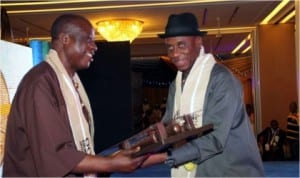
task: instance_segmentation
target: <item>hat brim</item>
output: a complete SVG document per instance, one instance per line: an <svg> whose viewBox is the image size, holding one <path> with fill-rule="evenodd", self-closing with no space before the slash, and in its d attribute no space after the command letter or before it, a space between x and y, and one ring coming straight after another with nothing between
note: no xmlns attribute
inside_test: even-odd
<svg viewBox="0 0 300 178"><path fill-rule="evenodd" d="M197 31L199 32L192 33L188 32L190 33L171 33L167 34L169 33L162 34L158 34L158 37L163 38L173 37L180 36L203 36L207 34L207 31Z"/></svg>

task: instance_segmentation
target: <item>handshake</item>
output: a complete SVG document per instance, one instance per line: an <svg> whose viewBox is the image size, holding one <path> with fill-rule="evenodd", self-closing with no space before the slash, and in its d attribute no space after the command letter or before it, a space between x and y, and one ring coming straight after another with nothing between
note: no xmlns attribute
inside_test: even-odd
<svg viewBox="0 0 300 178"><path fill-rule="evenodd" d="M140 147L139 151L133 154L134 157L143 156L141 155L156 153L163 151L171 147L178 147L190 140L201 136L213 130L213 124L208 124L203 126L199 128L195 128L193 121L193 118L189 115L185 115L181 124L178 123L173 120L166 124L159 122L152 125L142 131L123 141L119 145L119 149L131 149L136 147Z"/></svg>

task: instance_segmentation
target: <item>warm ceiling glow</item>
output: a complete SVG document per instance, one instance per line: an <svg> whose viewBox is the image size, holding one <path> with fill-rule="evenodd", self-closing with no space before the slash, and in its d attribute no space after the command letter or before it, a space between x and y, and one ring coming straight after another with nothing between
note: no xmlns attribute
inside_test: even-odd
<svg viewBox="0 0 300 178"><path fill-rule="evenodd" d="M21 2L23 1L15 2L11 2L13 3L7 2L0 5L2 6L28 6L39 5L43 5L60 4L70 4L75 3L90 2L94 2L105 1L103 0L62 0L58 1L51 1L53 2L46 1L42 1L32 2L34 1L26 2Z"/></svg>
<svg viewBox="0 0 300 178"><path fill-rule="evenodd" d="M289 20L296 15L296 11L294 10L289 14L284 18L284 19L279 22L281 23L285 23Z"/></svg>
<svg viewBox="0 0 300 178"><path fill-rule="evenodd" d="M159 2L155 2L153 3L145 1L145 3L135 3L135 1L133 1L129 4L119 5L108 5L98 6L90 5L92 6L72 7L63 7L65 6L58 8L48 7L43 9L39 9L35 8L34 9L16 10L8 10L7 13L10 14L30 13L34 13L55 12L59 12L76 11L91 10L112 9L132 8L151 7L173 6L188 4L195 4L202 3L203 5L211 3L219 2L223 2L225 0L192 0L190 1L183 1L167 2L163 1ZM43 5L47 6L53 4L75 3L79 3L85 1L83 0L72 0L74 1L66 0L62 0L58 1L53 1L47 2L49 1L35 2L29 2L23 3L19 2L15 3L6 3L0 4L0 6L17 6L38 5ZM102 1L109 1L107 0L88 0L85 2Z"/></svg>
<svg viewBox="0 0 300 178"><path fill-rule="evenodd" d="M130 43L140 34L143 28L143 22L139 20L129 19L113 19L109 20L104 20L97 22L97 29L100 34L104 38L108 41L130 41Z"/></svg>
<svg viewBox="0 0 300 178"><path fill-rule="evenodd" d="M268 16L259 24L267 24L270 20L272 18L285 6L286 6L289 1L290 0L282 0L282 1Z"/></svg>

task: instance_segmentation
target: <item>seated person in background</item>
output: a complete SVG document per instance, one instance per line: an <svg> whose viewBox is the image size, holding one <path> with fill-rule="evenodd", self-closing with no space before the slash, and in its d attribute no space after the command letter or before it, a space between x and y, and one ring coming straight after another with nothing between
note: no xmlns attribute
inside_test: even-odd
<svg viewBox="0 0 300 178"><path fill-rule="evenodd" d="M147 109L143 117L142 118L142 125L143 129L144 129L148 128L151 124L151 117L153 112L152 109L149 109L148 111Z"/></svg>
<svg viewBox="0 0 300 178"><path fill-rule="evenodd" d="M151 120L151 124L153 124L160 121L162 117L162 113L160 109L160 105L159 104L155 104L154 106L152 115Z"/></svg>
<svg viewBox="0 0 300 178"><path fill-rule="evenodd" d="M291 102L289 108L290 112L287 118L287 142L289 143L291 155L292 160L299 160L299 119L298 108L298 104L295 102Z"/></svg>
<svg viewBox="0 0 300 178"><path fill-rule="evenodd" d="M166 104L167 98L165 97L164 96L161 104L160 105L160 109L163 117L164 113L165 115L166 108Z"/></svg>
<svg viewBox="0 0 300 178"><path fill-rule="evenodd" d="M261 132L258 136L259 145L262 145L263 150L262 151L262 157L263 161L283 161L284 159L284 154L283 147L285 140L286 134L285 136L285 131L279 128L279 124L277 120L272 120L270 124L271 127L268 127Z"/></svg>
<svg viewBox="0 0 300 178"><path fill-rule="evenodd" d="M151 107L149 102L147 98L144 98L144 100L142 106L142 117L145 117L147 111L151 110Z"/></svg>

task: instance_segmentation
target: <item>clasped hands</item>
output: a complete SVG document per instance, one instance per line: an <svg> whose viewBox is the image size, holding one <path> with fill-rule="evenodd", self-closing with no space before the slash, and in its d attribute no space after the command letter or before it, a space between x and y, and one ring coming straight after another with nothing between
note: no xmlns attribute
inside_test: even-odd
<svg viewBox="0 0 300 178"><path fill-rule="evenodd" d="M119 171L126 172L131 172L139 168L143 168L151 166L156 164L163 163L167 158L167 154L166 152L160 153L156 153L150 154L152 153L145 154L137 157L133 156L136 153L140 151L141 147L137 147L129 149L121 149L115 152L109 156L113 160L115 160L111 163L115 165L110 166L115 168L118 173ZM113 169L112 172L116 172Z"/></svg>

